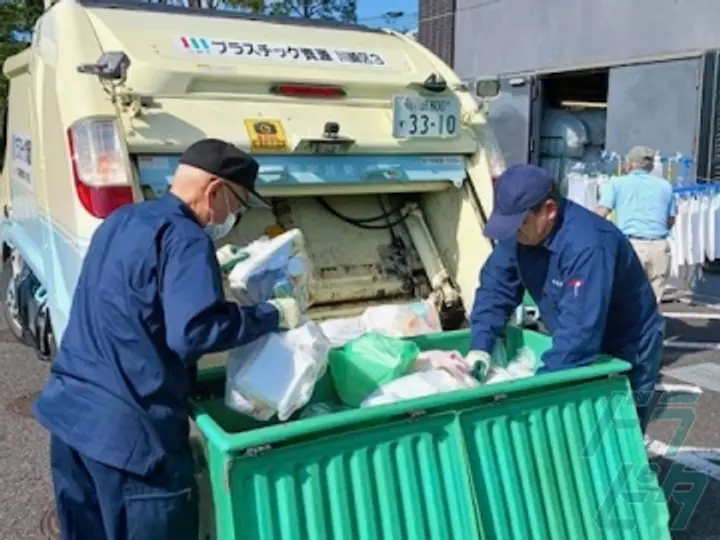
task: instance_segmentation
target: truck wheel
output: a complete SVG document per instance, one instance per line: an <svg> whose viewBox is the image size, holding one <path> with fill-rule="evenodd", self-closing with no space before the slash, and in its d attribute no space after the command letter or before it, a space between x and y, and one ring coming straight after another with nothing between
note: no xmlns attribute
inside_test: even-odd
<svg viewBox="0 0 720 540"><path fill-rule="evenodd" d="M7 325L14 338L19 342L26 345L32 345L32 341L24 328L19 316L15 296L15 281L11 262L8 258L3 264L2 271L0 278L0 284L2 288L3 310L3 315Z"/></svg>
<svg viewBox="0 0 720 540"><path fill-rule="evenodd" d="M38 329L38 343L34 343L34 348L37 359L44 363L52 362L57 352L55 339L52 327L50 314L46 307L45 317L39 317L36 321L36 326Z"/></svg>

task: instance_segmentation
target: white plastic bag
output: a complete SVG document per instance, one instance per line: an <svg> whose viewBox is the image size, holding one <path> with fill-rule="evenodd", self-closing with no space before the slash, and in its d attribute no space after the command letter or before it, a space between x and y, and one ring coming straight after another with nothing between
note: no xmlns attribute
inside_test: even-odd
<svg viewBox="0 0 720 540"><path fill-rule="evenodd" d="M309 322L304 325L288 332L269 334L253 342L229 352L227 371L226 404L232 409L260 420L268 420L268 410L276 411L279 419L284 422L297 410L307 404L313 392L316 383L326 373L330 344L316 323Z"/></svg>
<svg viewBox="0 0 720 540"><path fill-rule="evenodd" d="M231 386L229 386L226 392L226 396L225 400L228 407L246 416L249 416L261 422L267 422L275 415L277 411L267 406L253 402L245 397Z"/></svg>
<svg viewBox="0 0 720 540"><path fill-rule="evenodd" d="M382 386L362 402L361 407L367 407L392 403L409 399L418 398L445 392L461 390L476 387L479 383L469 375L457 376L443 369L433 369L409 374L394 380Z"/></svg>
<svg viewBox="0 0 720 540"><path fill-rule="evenodd" d="M292 229L274 238L262 237L241 250L249 255L247 259L237 262L228 275L229 287L238 303L245 305L254 305L274 298L291 297L296 299L304 315L309 307L311 265L305 249L304 237L299 229Z"/></svg>
<svg viewBox="0 0 720 540"><path fill-rule="evenodd" d="M421 352L410 371L415 372L426 371L438 369L443 369L447 371L458 378L462 378L467 375L470 375L471 368L462 355L457 351L430 350Z"/></svg>
<svg viewBox="0 0 720 540"><path fill-rule="evenodd" d="M330 319L320 323L320 327L325 335L328 339L333 347L340 347L352 340L361 337L365 332L361 317L349 317L345 318Z"/></svg>
<svg viewBox="0 0 720 540"><path fill-rule="evenodd" d="M537 371L540 367L541 363L537 358L532 350L527 347L522 347L514 358L507 363L507 366L493 368L490 372L485 384L491 384L530 377L534 376Z"/></svg>
<svg viewBox="0 0 720 540"><path fill-rule="evenodd" d="M560 109L545 109L543 120L541 138L545 152L566 157L582 158L589 140L587 127L583 121L573 113Z"/></svg>
<svg viewBox="0 0 720 540"><path fill-rule="evenodd" d="M349 409L350 408L340 403L330 402L319 402L306 406L299 415L299 419L303 419L310 418L332 414L337 412L341 412Z"/></svg>
<svg viewBox="0 0 720 540"><path fill-rule="evenodd" d="M442 331L439 315L434 305L427 301L404 304L392 304L369 307L362 316L362 324L366 332L378 332L390 337L398 338L415 336L438 332Z"/></svg>

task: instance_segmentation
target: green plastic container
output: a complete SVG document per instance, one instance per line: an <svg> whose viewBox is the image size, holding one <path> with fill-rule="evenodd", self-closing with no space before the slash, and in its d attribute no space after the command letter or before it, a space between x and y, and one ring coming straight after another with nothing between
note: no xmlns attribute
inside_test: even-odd
<svg viewBox="0 0 720 540"><path fill-rule="evenodd" d="M592 366L387 405L331 414L283 424L261 424L224 408L222 371L201 373L200 393L192 405L199 441L197 452L204 540L380 540L478 540L668 540L669 517L664 495L649 464L626 376L629 363L605 358ZM460 331L413 338L420 348L468 351L469 331ZM548 336L508 327L506 341L509 355L524 344L539 354L551 345ZM329 375L317 385L313 401L337 400Z"/></svg>
<svg viewBox="0 0 720 540"><path fill-rule="evenodd" d="M342 347L332 350L329 355L329 367L336 391L343 402L354 407L359 407L363 400L384 384L406 374L412 366L421 350L414 342L390 337L372 332L352 340Z"/></svg>

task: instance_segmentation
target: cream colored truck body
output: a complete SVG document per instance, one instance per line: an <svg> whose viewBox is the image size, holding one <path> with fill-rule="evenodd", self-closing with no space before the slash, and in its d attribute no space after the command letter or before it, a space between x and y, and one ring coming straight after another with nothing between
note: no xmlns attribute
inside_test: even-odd
<svg viewBox="0 0 720 540"><path fill-rule="evenodd" d="M178 155L192 142L208 136L223 138L252 151L246 120L279 120L288 140L285 151L257 153L261 166L259 191L273 201L273 211L251 211L227 241L241 243L257 238L269 226L300 227L305 233L316 276L312 313L317 318L357 314L370 304L402 301L432 295L440 307L470 309L480 269L492 247L482 234L485 214L491 210L491 160L496 160L494 141L474 101L450 69L418 43L400 34L325 25L289 24L163 9L81 4L73 0L63 0L51 7L38 22L30 48L5 62L4 72L10 80L5 156L0 194L6 214L2 229L5 255L13 254L15 274L26 264L46 290L55 341L59 340L66 325L72 294L85 250L103 215L128 193L135 202L162 193ZM393 138L393 96L442 96L460 102L456 137ZM333 216L316 200L321 195L338 212L357 218L379 215L386 208L406 203L411 216L390 229L360 229ZM77 69L109 51L123 51L131 61L125 81L110 84ZM302 146L323 133L326 122L338 123L341 134L355 141L347 150L331 156L308 153ZM272 84L340 86L346 94L341 98L293 97L271 93ZM342 50L380 56L383 66L340 61ZM304 48L331 51L333 62L299 61L294 54ZM423 89L423 82L433 73L445 79L448 89L438 95ZM272 57L249 56L247 44L272 50ZM182 45L202 45L202 39L216 49L195 53ZM205 526L212 532L212 508L204 505ZM231 45L238 54L221 54Z"/></svg>
<svg viewBox="0 0 720 540"><path fill-rule="evenodd" d="M453 301L454 290L469 311L479 271L492 246L482 235L484 217L491 207L491 168L493 140L473 99L450 69L416 41L395 33L322 24L293 24L159 8L88 4L63 0L46 11L37 24L30 48L6 61L3 71L10 80L5 159L0 193L7 212L2 239L29 266L47 291L55 338L62 336L84 250L107 208L89 209L80 199L103 198L103 185L116 184L116 190L131 190L135 202L152 192L145 183L170 176L174 160L192 142L212 135L252 150L245 120L278 120L284 129L288 146L283 152L257 153L261 166L259 191L274 200L274 211L252 211L228 241L244 243L260 235L269 226L300 227L305 234L317 277L313 311L317 318L355 314L370 304L401 301L435 292L439 303ZM398 95L444 96L460 103L459 129L456 137L394 138L392 98ZM339 212L358 218L381 214L381 196L386 209L412 198L418 210L391 230L357 228L328 213L315 199L321 195ZM109 83L77 69L109 51L123 51L131 61L125 81ZM320 136L327 121L339 124L341 134L355 141L349 149L333 156L309 154L302 141ZM341 86L344 98L291 97L271 92L271 86L279 83ZM447 80L447 90L439 94L426 91L421 84L433 73ZM329 51L334 61L305 61L297 54L304 48ZM461 178L442 178L443 160L453 169L460 159ZM366 63L347 62L347 51L363 52ZM398 266L392 238L404 245ZM93 140L97 151L89 154L82 146ZM78 157L79 178L74 173L72 156ZM209 52L191 49L203 41ZM71 149L68 132L77 127ZM394 163L414 158L411 164Z"/></svg>

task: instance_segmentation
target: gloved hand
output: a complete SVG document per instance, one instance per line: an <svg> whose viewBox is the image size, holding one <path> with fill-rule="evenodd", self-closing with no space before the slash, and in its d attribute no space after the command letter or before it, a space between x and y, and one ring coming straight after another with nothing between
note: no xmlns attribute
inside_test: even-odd
<svg viewBox="0 0 720 540"><path fill-rule="evenodd" d="M464 359L470 368L472 377L483 383L486 379L491 365L491 355L484 351L470 351Z"/></svg>
<svg viewBox="0 0 720 540"><path fill-rule="evenodd" d="M279 313L279 328L293 329L299 326L303 322L300 308L297 301L292 298L276 298L268 301L268 303L277 309Z"/></svg>
<svg viewBox="0 0 720 540"><path fill-rule="evenodd" d="M216 255L221 268L221 272L228 273L233 269L235 265L245 260L250 256L248 253L238 246L228 244L217 250Z"/></svg>

